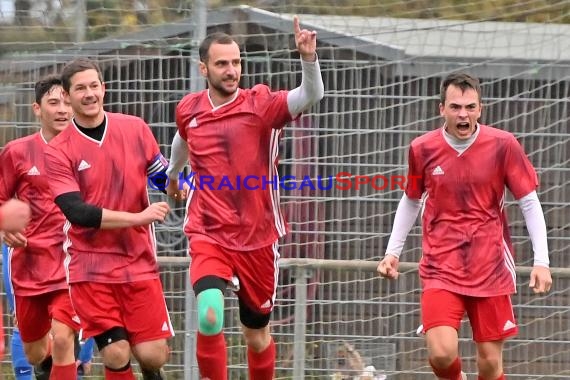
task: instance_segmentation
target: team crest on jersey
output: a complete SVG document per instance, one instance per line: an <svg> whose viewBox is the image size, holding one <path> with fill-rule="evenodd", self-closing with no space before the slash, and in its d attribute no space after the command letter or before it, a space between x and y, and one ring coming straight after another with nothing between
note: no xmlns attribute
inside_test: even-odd
<svg viewBox="0 0 570 380"><path fill-rule="evenodd" d="M193 118L190 122L188 126L190 128L194 128L198 127L198 124L196 118Z"/></svg>

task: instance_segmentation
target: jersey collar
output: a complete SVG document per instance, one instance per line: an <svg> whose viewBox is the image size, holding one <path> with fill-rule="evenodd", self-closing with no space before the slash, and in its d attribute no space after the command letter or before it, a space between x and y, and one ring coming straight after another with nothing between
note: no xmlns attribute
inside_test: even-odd
<svg viewBox="0 0 570 380"><path fill-rule="evenodd" d="M212 107L212 111L215 111L221 108L234 102L237 98L239 94L240 88L238 88L235 93L233 97L228 101L218 106L214 106L210 96L209 90L207 90L208 99Z"/></svg>

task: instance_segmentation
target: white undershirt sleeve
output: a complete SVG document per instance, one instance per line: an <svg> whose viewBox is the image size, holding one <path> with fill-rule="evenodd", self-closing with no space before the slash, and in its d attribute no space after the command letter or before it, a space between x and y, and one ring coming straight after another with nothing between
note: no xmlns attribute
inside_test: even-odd
<svg viewBox="0 0 570 380"><path fill-rule="evenodd" d="M519 199L518 203L521 209L532 244L534 255L534 265L537 266L549 267L549 257L547 239L547 232L545 220L542 208L536 192L536 190Z"/></svg>
<svg viewBox="0 0 570 380"><path fill-rule="evenodd" d="M404 194L398 205L396 212L392 231L388 243L386 251L386 255L391 255L399 257L402 252L406 238L414 225L422 205L422 200L417 200L409 198L406 194Z"/></svg>
<svg viewBox="0 0 570 380"><path fill-rule="evenodd" d="M287 95L287 102L290 115L294 118L313 104L317 103L324 95L324 86L320 70L318 58L313 62L309 62L301 59L302 73L302 78L300 86L289 91Z"/></svg>
<svg viewBox="0 0 570 380"><path fill-rule="evenodd" d="M174 180L179 178L179 174L183 169L187 162L188 158L188 147L186 142L182 138L179 134L179 132L176 132L171 145L171 151L169 163L166 173L169 178Z"/></svg>

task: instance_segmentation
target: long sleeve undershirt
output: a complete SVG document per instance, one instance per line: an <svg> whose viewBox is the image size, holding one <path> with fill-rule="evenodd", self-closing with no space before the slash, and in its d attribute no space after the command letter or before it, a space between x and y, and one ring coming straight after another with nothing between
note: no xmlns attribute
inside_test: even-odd
<svg viewBox="0 0 570 380"><path fill-rule="evenodd" d="M324 86L321 75L319 62L317 58L314 62L310 62L301 60L302 74L302 78L300 86L289 91L287 95L287 102L290 115L294 118L313 104L314 104L324 97Z"/></svg>
<svg viewBox="0 0 570 380"><path fill-rule="evenodd" d="M536 191L533 191L518 200L527 228L532 244L534 255L534 265L538 266L549 267L549 259L545 218ZM422 205L422 200L410 199L404 194L397 208L392 232L387 246L386 253L394 256L399 257L403 250L404 244L408 234L414 225ZM473 136L466 140L460 140L456 139L444 130L444 138L460 155L474 142L478 135L479 127L473 135Z"/></svg>

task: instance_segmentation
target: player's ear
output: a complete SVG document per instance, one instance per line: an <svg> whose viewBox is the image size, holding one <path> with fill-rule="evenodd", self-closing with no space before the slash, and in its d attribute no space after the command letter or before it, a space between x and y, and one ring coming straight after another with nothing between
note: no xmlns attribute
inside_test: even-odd
<svg viewBox="0 0 570 380"><path fill-rule="evenodd" d="M439 106L440 116L444 116L444 107L445 107L443 103L439 103Z"/></svg>
<svg viewBox="0 0 570 380"><path fill-rule="evenodd" d="M41 113L41 105L36 102L35 101L32 105L32 109L36 117L40 117Z"/></svg>
<svg viewBox="0 0 570 380"><path fill-rule="evenodd" d="M199 66L200 72L203 77L207 77L207 67L205 62L200 61Z"/></svg>

